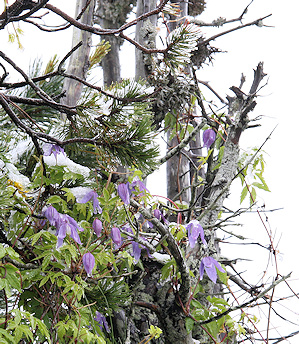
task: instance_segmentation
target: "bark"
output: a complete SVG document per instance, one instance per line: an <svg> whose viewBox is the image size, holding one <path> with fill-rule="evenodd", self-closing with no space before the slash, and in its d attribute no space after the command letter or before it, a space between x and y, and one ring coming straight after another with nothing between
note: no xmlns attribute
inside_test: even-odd
<svg viewBox="0 0 299 344"><path fill-rule="evenodd" d="M74 26L73 33L72 47L75 47L80 41L83 44L71 55L68 66L67 73L78 77L85 80L89 66L89 57L91 42L91 33L86 31L80 30ZM66 78L65 80L63 89L66 91L66 96L61 100L64 104L72 106L76 106L77 103L81 95L83 87L82 83L75 80ZM92 25L93 21L94 1L95 0L91 0L88 6L82 16L80 21L85 24ZM88 1L84 0L77 0L75 16L77 17L85 7Z"/></svg>
<svg viewBox="0 0 299 344"><path fill-rule="evenodd" d="M179 200L183 202L189 203L191 198L190 181L190 169L189 160L183 155L179 152L178 154L167 161L167 197L173 200ZM188 2L184 0L185 1L180 2L180 16L183 17L187 16L188 12ZM167 135L168 148L170 149L179 144L177 136L170 140L170 132L168 132ZM169 23L169 30L172 31L181 23L175 17L170 19L174 20ZM177 1L170 1L174 3Z"/></svg>
<svg viewBox="0 0 299 344"><path fill-rule="evenodd" d="M125 23L127 16L131 10L131 4L135 4L135 1L129 0L122 0L124 1L116 0L97 0L96 3L97 3L94 15L94 19L95 23L100 25L102 28L107 29L119 28L121 26ZM105 86L110 86L113 82L117 82L121 80L121 70L120 61L119 57L120 47L122 43L121 39L117 36L111 35L105 35L104 39L110 43L110 50L108 54L104 57L101 63L103 70L103 77Z"/></svg>
<svg viewBox="0 0 299 344"><path fill-rule="evenodd" d="M147 48L154 49L156 46L155 40L156 36L157 14L144 21L139 21L136 26L136 31L135 38L138 43ZM151 55L145 54L136 48L135 53L135 77L137 81L139 78L146 79L151 71L152 67ZM137 6L136 17L151 11L155 9L157 1L155 0L137 0Z"/></svg>
<svg viewBox="0 0 299 344"><path fill-rule="evenodd" d="M113 35L107 35L104 39L110 43L110 50L106 56L102 59L101 63L103 70L103 80L105 85L110 86L114 82L120 81L120 63L119 56L120 44L121 42L119 38ZM100 25L104 28L115 28L119 27L118 23L113 22L112 18L109 18L109 16L105 16L104 9L103 10L105 1L103 0L98 0L97 5L94 16L95 20L95 23Z"/></svg>

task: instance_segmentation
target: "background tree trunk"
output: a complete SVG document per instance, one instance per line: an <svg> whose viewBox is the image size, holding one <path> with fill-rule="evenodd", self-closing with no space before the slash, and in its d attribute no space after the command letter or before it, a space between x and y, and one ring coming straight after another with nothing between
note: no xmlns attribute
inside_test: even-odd
<svg viewBox="0 0 299 344"><path fill-rule="evenodd" d="M167 197L172 200L175 201L179 200L183 202L189 203L191 198L190 181L190 167L189 160L180 152L167 161L166 169L167 179ZM188 13L188 2L184 0L180 3L180 13L179 17L171 17L172 22L169 23L168 27L171 33L174 29L181 23L183 19L179 20L180 18L184 18ZM170 139L171 132L169 130L167 133L167 138L168 150L178 145L179 141L177 137ZM182 115L182 114L173 113L178 117L178 121ZM176 3L176 1L171 1L172 3Z"/></svg>
<svg viewBox="0 0 299 344"><path fill-rule="evenodd" d="M91 33L74 27L73 34L72 47L75 47L78 43L82 42L82 44L70 57L68 66L67 71L68 74L74 75L84 80L86 79L87 73L89 66L89 56L91 44ZM63 89L67 90L66 95L62 100L65 105L75 106L81 95L83 87L81 83L75 80L66 77L64 84ZM93 25L94 1L95 0L91 0L88 6L84 12L80 20L84 24ZM75 17L77 17L86 6L88 2L85 0L77 0L76 7Z"/></svg>
<svg viewBox="0 0 299 344"><path fill-rule="evenodd" d="M102 38L109 42L110 46L110 50L101 62L103 70L103 79L105 85L110 86L114 82L120 81L121 75L121 70L119 57L119 53L121 42L120 38L113 35L107 35ZM112 17L113 13L109 16L106 9L110 2L105 0L97 0L94 16L95 23L101 25L102 28L116 28L120 26L120 23L116 22L115 18Z"/></svg>
<svg viewBox="0 0 299 344"><path fill-rule="evenodd" d="M156 35L157 15L154 15L144 21L139 21L136 26L136 30L135 37L136 41L146 48L155 48L156 44L155 39L156 39ZM135 49L135 77L137 81L139 78L146 79L151 71L151 66L152 64L150 55L144 53L138 49ZM155 9L157 1L155 0L137 0L137 5L136 18L143 14L151 11Z"/></svg>

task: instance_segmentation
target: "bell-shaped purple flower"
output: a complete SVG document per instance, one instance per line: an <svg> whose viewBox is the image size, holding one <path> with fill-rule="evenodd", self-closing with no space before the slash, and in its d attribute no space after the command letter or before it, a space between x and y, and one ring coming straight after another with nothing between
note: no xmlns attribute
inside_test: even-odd
<svg viewBox="0 0 299 344"><path fill-rule="evenodd" d="M102 229L102 221L97 218L95 218L93 222L92 227L94 231L98 238L99 237L100 237Z"/></svg>
<svg viewBox="0 0 299 344"><path fill-rule="evenodd" d="M154 213L154 217L158 219L159 220L161 220L161 215L162 215L160 210L159 209L155 209L153 213Z"/></svg>
<svg viewBox="0 0 299 344"><path fill-rule="evenodd" d="M213 283L216 283L217 279L217 275L216 266L218 270L222 272L226 272L225 271L215 259L209 256L210 257L204 257L201 262L200 267L200 280L202 280L204 272L204 270L205 270L208 276Z"/></svg>
<svg viewBox="0 0 299 344"><path fill-rule="evenodd" d="M88 277L92 276L92 271L95 265L95 259L93 255L89 252L88 252L84 254L82 259L85 271L86 271Z"/></svg>
<svg viewBox="0 0 299 344"><path fill-rule="evenodd" d="M124 204L129 205L130 203L130 194L128 186L128 184L127 184L122 183L118 185L117 189L119 196L124 203Z"/></svg>
<svg viewBox="0 0 299 344"><path fill-rule="evenodd" d="M139 261L141 254L141 248L137 242L133 241L132 242L132 246L133 250L132 254L134 258L134 262L135 264Z"/></svg>
<svg viewBox="0 0 299 344"><path fill-rule="evenodd" d="M58 145L54 144L46 144L43 146L44 156L50 156L52 153L55 157L55 159L57 159L57 155L60 154L60 153L65 155L64 149Z"/></svg>
<svg viewBox="0 0 299 344"><path fill-rule="evenodd" d="M121 246L122 242L121 234L119 228L115 227L112 227L111 231L111 235L112 241L113 241L115 245L115 249L117 249Z"/></svg>
<svg viewBox="0 0 299 344"><path fill-rule="evenodd" d="M51 226L56 226L57 224L60 220L60 215L58 211L51 205L44 211L44 216L48 219Z"/></svg>
<svg viewBox="0 0 299 344"><path fill-rule="evenodd" d="M188 233L188 237L190 246L191 248L195 248L194 247L199 235L200 235L202 241L204 245L207 245L207 243L204 237L204 232L202 227L199 222L200 221L195 220L191 220L186 226L186 229Z"/></svg>
<svg viewBox="0 0 299 344"><path fill-rule="evenodd" d="M64 214L60 214L60 218L59 227L57 228L57 232L56 234L58 239L57 242L57 248L61 247L63 243L63 241L66 236L66 234L69 234L73 239L73 240L79 244L82 244L77 230L82 231L83 231L83 227L82 229L78 224L71 216Z"/></svg>
<svg viewBox="0 0 299 344"><path fill-rule="evenodd" d="M102 212L102 210L99 204L98 197L99 197L97 193L93 190L89 189L91 190L87 192L82 199L76 201L79 203L86 203L91 200L93 202L94 214L101 214Z"/></svg>
<svg viewBox="0 0 299 344"><path fill-rule="evenodd" d="M131 194L133 192L139 196L142 196L146 193L144 192L149 192L149 191L146 187L144 183L140 180L139 179L135 179L130 185L129 183L129 190Z"/></svg>
<svg viewBox="0 0 299 344"><path fill-rule="evenodd" d="M96 312L96 317L94 318L98 323L101 330L102 332L103 328L104 326L106 331L107 332L109 333L110 331L107 321L104 315L97 311Z"/></svg>
<svg viewBox="0 0 299 344"><path fill-rule="evenodd" d="M216 134L214 130L212 129L208 129L203 132L203 147L205 147L210 148L210 147L214 142L216 138Z"/></svg>
<svg viewBox="0 0 299 344"><path fill-rule="evenodd" d="M78 223L70 216L66 214L60 214L53 206L49 206L44 212L45 217L48 219L51 225L56 227L57 231L56 230L57 240L57 248L61 247L66 236L68 233L78 244L82 244L79 236L78 231L84 231L84 229L78 225Z"/></svg>

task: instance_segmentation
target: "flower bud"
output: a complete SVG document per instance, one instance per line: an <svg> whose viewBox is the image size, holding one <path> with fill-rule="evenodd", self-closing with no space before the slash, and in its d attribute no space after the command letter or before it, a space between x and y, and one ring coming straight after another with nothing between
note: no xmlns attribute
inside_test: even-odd
<svg viewBox="0 0 299 344"><path fill-rule="evenodd" d="M97 218L95 218L93 222L92 227L94 231L98 238L101 234L102 228L102 224L101 220L100 220Z"/></svg>
<svg viewBox="0 0 299 344"><path fill-rule="evenodd" d="M212 129L208 129L203 132L203 143L204 143L203 147L205 147L210 148L210 147L214 142L216 138L216 134L214 130Z"/></svg>
<svg viewBox="0 0 299 344"><path fill-rule="evenodd" d="M82 259L85 271L86 271L88 277L89 275L89 278L92 274L92 271L95 265L95 259L93 255L89 252L88 252L84 254Z"/></svg>

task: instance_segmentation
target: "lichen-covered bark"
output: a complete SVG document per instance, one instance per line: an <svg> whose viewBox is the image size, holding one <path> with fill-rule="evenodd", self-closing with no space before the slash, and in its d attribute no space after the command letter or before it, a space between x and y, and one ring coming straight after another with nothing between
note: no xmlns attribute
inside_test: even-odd
<svg viewBox="0 0 299 344"><path fill-rule="evenodd" d="M156 45L156 34L157 16L155 15L144 21L139 21L136 26L135 38L138 43L147 48L153 49ZM140 79L138 78L147 79L148 76L152 69L152 59L151 55L145 54L137 48L135 51L135 76L136 80ZM137 0L137 6L136 17L151 11L155 9L157 1L155 0Z"/></svg>

